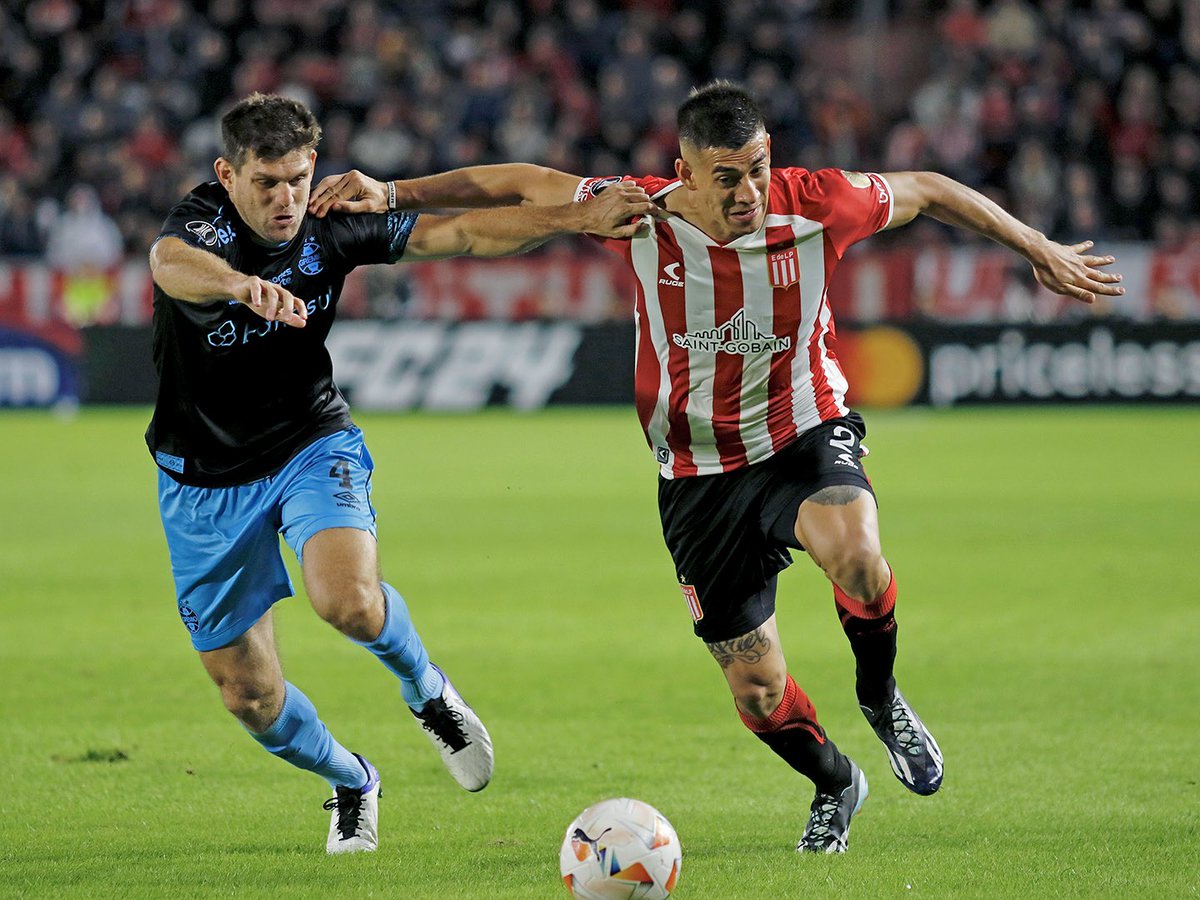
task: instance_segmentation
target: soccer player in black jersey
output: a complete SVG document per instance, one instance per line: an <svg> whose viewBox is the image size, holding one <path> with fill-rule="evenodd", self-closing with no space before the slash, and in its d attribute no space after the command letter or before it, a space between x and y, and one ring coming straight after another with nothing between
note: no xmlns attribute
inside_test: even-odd
<svg viewBox="0 0 1200 900"><path fill-rule="evenodd" d="M521 252L562 233L632 235L652 206L639 188L607 192L601 203L481 210L443 217L398 211L309 217L306 213L320 127L305 105L284 97L255 94L236 105L222 120L224 154L214 163L218 181L198 186L172 210L149 254L154 283L154 360L159 376L158 400L145 438L158 467L160 511L168 542L180 616L227 708L267 751L325 778L334 790L327 852L341 853L376 849L379 775L368 761L338 744L301 690L284 680L274 641L271 606L294 592L278 548L281 533L302 564L305 587L316 613L365 648L399 678L402 696L461 786L475 792L489 782L494 761L488 732L442 672L432 664L399 593L378 576L374 510L369 500L373 462L336 386L325 344L346 274L358 265L465 255L496 256Z"/></svg>

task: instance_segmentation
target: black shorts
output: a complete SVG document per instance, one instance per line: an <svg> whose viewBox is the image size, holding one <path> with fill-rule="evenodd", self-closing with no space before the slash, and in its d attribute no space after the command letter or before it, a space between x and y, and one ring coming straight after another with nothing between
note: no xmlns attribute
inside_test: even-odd
<svg viewBox="0 0 1200 900"><path fill-rule="evenodd" d="M727 640L753 631L775 612L776 575L793 562L788 548L803 549L795 537L794 525L800 504L818 490L829 486L854 485L873 493L861 463L861 441L866 432L862 417L852 411L848 416L823 422L765 461L727 473L658 481L658 499L665 540L675 564L677 576L693 617L695 634L707 642Z"/></svg>

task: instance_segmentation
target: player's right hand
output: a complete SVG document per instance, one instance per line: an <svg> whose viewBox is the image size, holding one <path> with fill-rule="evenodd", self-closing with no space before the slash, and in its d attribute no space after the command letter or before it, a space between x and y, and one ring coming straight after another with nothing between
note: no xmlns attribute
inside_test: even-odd
<svg viewBox="0 0 1200 900"><path fill-rule="evenodd" d="M331 211L346 213L381 213L387 211L387 184L371 178L357 169L349 172L325 177L311 193L308 208L309 213L319 218Z"/></svg>
<svg viewBox="0 0 1200 900"><path fill-rule="evenodd" d="M280 321L287 325L300 328L305 326L308 312L306 303L279 285L255 276L246 276L233 291L234 298L268 321Z"/></svg>
<svg viewBox="0 0 1200 900"><path fill-rule="evenodd" d="M595 198L579 204L582 208L584 220L583 232L609 238L631 238L649 228L649 217L659 216L662 211L650 198L645 190L632 181L624 180L607 187Z"/></svg>

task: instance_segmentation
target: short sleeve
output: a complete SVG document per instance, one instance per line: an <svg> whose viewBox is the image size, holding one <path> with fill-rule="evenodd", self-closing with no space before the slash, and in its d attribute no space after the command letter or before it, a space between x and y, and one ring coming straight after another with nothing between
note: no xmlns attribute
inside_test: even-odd
<svg viewBox="0 0 1200 900"><path fill-rule="evenodd" d="M829 168L804 173L796 178L792 186L797 190L800 207L804 216L821 222L839 258L851 245L884 229L891 221L893 206L892 188L881 175Z"/></svg>
<svg viewBox="0 0 1200 900"><path fill-rule="evenodd" d="M344 262L347 270L363 265L394 263L402 257L419 215L412 211L395 211L381 214L356 214L330 217L329 221L336 253Z"/></svg>
<svg viewBox="0 0 1200 900"><path fill-rule="evenodd" d="M155 241L168 237L178 238L190 246L226 258L236 236L235 226L223 215L223 207L204 196L204 186L189 194L171 209Z"/></svg>
<svg viewBox="0 0 1200 900"><path fill-rule="evenodd" d="M573 199L574 202L585 202L594 198L609 186L622 181L630 181L642 188L652 197L666 186L672 184L673 180L649 176L626 176L583 177L576 188ZM586 236L607 248L623 252L628 243L628 238L608 238L590 234Z"/></svg>

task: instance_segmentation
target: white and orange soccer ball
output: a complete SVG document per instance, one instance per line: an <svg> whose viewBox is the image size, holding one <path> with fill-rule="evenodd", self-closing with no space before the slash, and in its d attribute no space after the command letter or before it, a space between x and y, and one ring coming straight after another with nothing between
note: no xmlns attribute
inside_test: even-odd
<svg viewBox="0 0 1200 900"><path fill-rule="evenodd" d="M586 900L625 900L632 897L641 900L664 900L677 884L681 868L681 846L675 831L667 819L652 806L634 799L616 798L603 801L587 808L568 826L560 852L560 867L563 879L572 896Z"/></svg>

